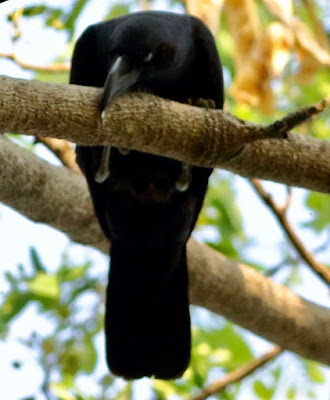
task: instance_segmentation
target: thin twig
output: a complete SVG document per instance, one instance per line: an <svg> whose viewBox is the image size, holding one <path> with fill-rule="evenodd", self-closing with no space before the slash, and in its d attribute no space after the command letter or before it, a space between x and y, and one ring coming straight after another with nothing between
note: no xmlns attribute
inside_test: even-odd
<svg viewBox="0 0 330 400"><path fill-rule="evenodd" d="M287 214L286 213L289 208L291 204L292 198L292 190L290 186L287 186L287 197L285 203L280 208L280 209L283 214Z"/></svg>
<svg viewBox="0 0 330 400"><path fill-rule="evenodd" d="M60 139L48 137L42 137L37 139L37 141L43 144L61 161L63 165L75 172L81 173L80 169L76 162L76 157L73 144L70 142L63 139Z"/></svg>
<svg viewBox="0 0 330 400"><path fill-rule="evenodd" d="M55 72L53 73L68 72L70 69L70 65L65 63L56 63L46 66L41 66L32 64L24 63L23 61L19 60L15 53L11 53L0 53L0 58L8 59L13 61L22 68L24 69L31 70L38 72Z"/></svg>
<svg viewBox="0 0 330 400"><path fill-rule="evenodd" d="M277 205L273 199L263 188L259 180L257 179L250 180L253 187L259 196L264 202L272 211L278 221L293 245L301 257L314 272L323 280L330 286L330 271L327 266L315 260L313 254L308 251L295 232L292 226L289 222L286 215L286 207L282 208Z"/></svg>
<svg viewBox="0 0 330 400"><path fill-rule="evenodd" d="M313 116L318 114L326 109L330 104L330 96L324 99L320 102L312 106L302 107L295 111L290 113L280 120L276 121L268 126L264 127L265 133L271 135L271 132L278 132L278 136L281 131L284 134L288 132L299 125L305 122Z"/></svg>
<svg viewBox="0 0 330 400"><path fill-rule="evenodd" d="M208 397L215 394L220 392L226 389L228 385L237 382L250 375L255 371L263 366L267 363L272 360L279 355L283 351L279 346L274 346L271 350L266 353L262 357L258 358L231 372L230 372L224 377L214 382L205 388L199 393L195 396L190 399L193 400L204 400Z"/></svg>

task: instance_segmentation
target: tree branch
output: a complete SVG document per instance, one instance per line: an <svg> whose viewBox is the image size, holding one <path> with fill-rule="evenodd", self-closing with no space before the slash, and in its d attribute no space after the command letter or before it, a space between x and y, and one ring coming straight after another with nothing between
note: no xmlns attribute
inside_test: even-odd
<svg viewBox="0 0 330 400"><path fill-rule="evenodd" d="M70 70L70 65L68 62L67 64L63 63L54 63L50 65L44 66L29 64L24 62L19 59L18 58L15 53L0 53L0 58L12 60L14 62L19 66L24 69L28 70L32 70L35 72L52 72L56 73L69 72Z"/></svg>
<svg viewBox="0 0 330 400"><path fill-rule="evenodd" d="M20 146L16 145L5 137L0 134L0 201L18 211L35 222L44 223L65 232L74 241L95 247L106 253L109 249L109 244L100 229L97 219L94 214L86 183L82 176L63 167L55 167L46 162Z"/></svg>
<svg viewBox="0 0 330 400"><path fill-rule="evenodd" d="M56 137L82 144L99 145L109 144L166 156L193 164L226 169L247 177L273 180L292 186L298 186L330 194L330 142L296 134L289 134L287 139L280 139L286 132L315 114L322 111L327 105L326 101L314 106L304 108L267 127L246 123L221 110L207 110L166 100L147 94L136 93L122 96L109 107L102 120L98 109L100 89L87 87L20 80L6 77L0 77L0 133L9 132L23 133L29 135Z"/></svg>
<svg viewBox="0 0 330 400"><path fill-rule="evenodd" d="M262 367L267 363L277 357L282 351L278 346L274 346L274 347L262 356L233 371L232 371L227 374L222 378L214 382L205 388L199 393L190 400L203 400L207 399L211 395L217 394L223 391L231 384L237 382L250 375L258 369Z"/></svg>
<svg viewBox="0 0 330 400"><path fill-rule="evenodd" d="M301 355L330 365L330 311L323 307L302 299L287 288L273 282L251 268L228 259L205 245L197 243L193 238L188 241L188 261L190 281L190 299L193 304L205 307L214 312L221 315L263 337L278 344L284 349L293 351ZM93 246L105 252L108 252L109 244L99 228L83 177L64 168L55 167L40 159L30 152L0 135L0 201L6 204L36 222L43 222L64 232L74 241Z"/></svg>
<svg viewBox="0 0 330 400"><path fill-rule="evenodd" d="M315 260L313 254L308 251L295 232L292 226L289 222L286 215L286 208L281 209L272 198L263 188L261 183L256 179L250 181L254 189L259 196L264 202L271 210L282 228L291 242L294 247L300 256L313 271L326 283L330 286L330 269L325 265Z"/></svg>
<svg viewBox="0 0 330 400"><path fill-rule="evenodd" d="M36 140L44 145L61 161L63 165L75 172L81 173L80 169L76 161L76 156L74 146L71 142L61 139L46 137L41 137Z"/></svg>

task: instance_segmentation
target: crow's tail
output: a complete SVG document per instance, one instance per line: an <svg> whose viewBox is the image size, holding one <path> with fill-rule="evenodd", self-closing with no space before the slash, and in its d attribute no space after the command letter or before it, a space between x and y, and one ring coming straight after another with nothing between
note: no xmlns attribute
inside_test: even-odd
<svg viewBox="0 0 330 400"><path fill-rule="evenodd" d="M169 249L139 251L130 253L128 249L113 242L111 252L111 265L107 293L106 316L105 320L107 360L110 370L115 374L128 379L136 379L146 376L153 376L159 379L173 379L181 376L189 364L190 354L190 322L188 298L188 278L186 262L186 251L185 247L173 250Z"/></svg>

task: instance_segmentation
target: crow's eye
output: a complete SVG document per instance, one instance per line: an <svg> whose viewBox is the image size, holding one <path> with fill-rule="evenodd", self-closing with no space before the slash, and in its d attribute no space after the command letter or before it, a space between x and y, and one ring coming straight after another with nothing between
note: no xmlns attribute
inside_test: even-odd
<svg viewBox="0 0 330 400"><path fill-rule="evenodd" d="M143 60L145 62L149 62L151 61L153 57L153 53L151 52L149 52L145 57Z"/></svg>

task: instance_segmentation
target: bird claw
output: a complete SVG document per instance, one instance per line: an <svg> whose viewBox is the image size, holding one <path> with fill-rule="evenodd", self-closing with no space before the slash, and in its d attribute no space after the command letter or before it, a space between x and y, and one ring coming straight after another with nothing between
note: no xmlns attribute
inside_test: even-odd
<svg viewBox="0 0 330 400"><path fill-rule="evenodd" d="M212 99L208 99L198 98L195 100L190 99L192 98L188 98L185 100L185 104L191 105L202 108L211 109L216 109L216 104L214 100Z"/></svg>
<svg viewBox="0 0 330 400"><path fill-rule="evenodd" d="M118 147L118 150L120 154L124 155L128 155L130 152L130 150L124 147Z"/></svg>
<svg viewBox="0 0 330 400"><path fill-rule="evenodd" d="M185 104L189 105L193 105L193 102L191 98L187 98L185 101Z"/></svg>
<svg viewBox="0 0 330 400"><path fill-rule="evenodd" d="M94 178L96 182L100 184L104 182L110 175L110 160L111 146L107 146L103 148L101 162L99 168L96 173Z"/></svg>
<svg viewBox="0 0 330 400"><path fill-rule="evenodd" d="M176 180L175 185L176 190L180 192L185 192L189 189L191 181L191 166L188 164L184 164L186 163L182 164L182 169L179 178Z"/></svg>
<svg viewBox="0 0 330 400"><path fill-rule="evenodd" d="M215 101L211 99L207 99L199 98L195 101L194 106L209 109L215 109L216 107Z"/></svg>

